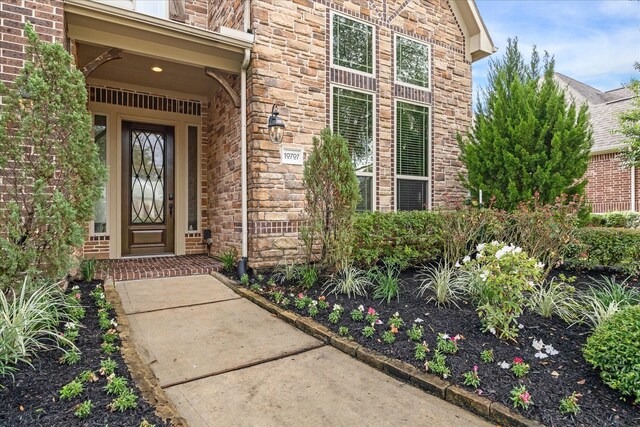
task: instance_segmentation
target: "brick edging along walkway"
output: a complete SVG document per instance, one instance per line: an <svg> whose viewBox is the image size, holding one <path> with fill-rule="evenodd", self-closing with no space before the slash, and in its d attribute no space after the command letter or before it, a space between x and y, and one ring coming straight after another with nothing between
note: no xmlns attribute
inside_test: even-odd
<svg viewBox="0 0 640 427"><path fill-rule="evenodd" d="M540 427L544 425L536 421L530 420L512 411L506 406L498 402L494 402L462 388L439 377L422 371L410 364L397 359L387 357L379 353L339 336L326 327L307 317L300 316L292 311L286 310L255 293L241 286L236 282L217 272L212 272L211 275L229 287L238 294L248 299L262 308L276 315L281 319L301 330L376 369L390 375L407 382L431 394L501 425L519 427Z"/></svg>

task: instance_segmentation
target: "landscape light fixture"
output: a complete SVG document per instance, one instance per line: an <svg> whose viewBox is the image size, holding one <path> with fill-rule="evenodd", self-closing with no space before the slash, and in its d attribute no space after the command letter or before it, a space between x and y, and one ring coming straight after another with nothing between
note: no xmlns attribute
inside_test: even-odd
<svg viewBox="0 0 640 427"><path fill-rule="evenodd" d="M282 119L278 116L279 114L278 109L276 104L273 103L272 112L268 120L269 135L271 142L277 144L281 143L283 138L285 125Z"/></svg>

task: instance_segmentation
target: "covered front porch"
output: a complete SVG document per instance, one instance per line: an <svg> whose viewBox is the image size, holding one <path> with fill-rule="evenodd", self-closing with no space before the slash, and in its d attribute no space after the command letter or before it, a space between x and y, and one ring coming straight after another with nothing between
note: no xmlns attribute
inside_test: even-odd
<svg viewBox="0 0 640 427"><path fill-rule="evenodd" d="M180 269L176 261L186 262L183 274L204 273L216 268L209 259L182 256L223 252L217 248L222 244L232 247L240 247L241 235L234 225L241 221L240 198L240 139L244 130L240 123L242 95L238 84L240 75L246 67L253 38L251 34L226 28L215 32L94 2L66 0L65 11L69 46L78 67L86 76L89 109L93 117L93 136L109 172L102 198L95 207L95 220L89 226L89 234L83 249L83 257L105 259L160 256L143 263L105 263L109 270L123 279L131 279L133 264L140 266L139 277L165 277ZM236 180L239 184L223 189L218 185L222 178ZM220 122L221 115L225 117L226 129L213 125ZM238 201L232 206L221 205L226 200ZM222 210L229 218L221 219Z"/></svg>

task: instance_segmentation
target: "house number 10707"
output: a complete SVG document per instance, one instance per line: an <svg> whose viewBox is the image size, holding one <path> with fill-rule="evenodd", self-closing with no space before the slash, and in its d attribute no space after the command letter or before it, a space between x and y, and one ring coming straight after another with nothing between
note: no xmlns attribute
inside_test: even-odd
<svg viewBox="0 0 640 427"><path fill-rule="evenodd" d="M283 164L287 164L302 165L303 163L303 148L282 147L281 160Z"/></svg>

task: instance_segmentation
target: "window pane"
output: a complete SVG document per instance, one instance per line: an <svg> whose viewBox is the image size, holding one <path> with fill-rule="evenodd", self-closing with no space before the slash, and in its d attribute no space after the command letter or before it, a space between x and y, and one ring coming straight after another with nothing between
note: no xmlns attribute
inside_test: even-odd
<svg viewBox="0 0 640 427"><path fill-rule="evenodd" d="M135 0L135 7L136 11L145 14L161 18L167 18L167 11L168 5L167 0Z"/></svg>
<svg viewBox="0 0 640 427"><path fill-rule="evenodd" d="M190 231L198 229L198 187L199 183L197 171L198 171L198 131L197 127L189 126L188 131L188 230Z"/></svg>
<svg viewBox="0 0 640 427"><path fill-rule="evenodd" d="M333 64L342 66L367 73L373 73L373 27L344 17L339 15L333 15Z"/></svg>
<svg viewBox="0 0 640 427"><path fill-rule="evenodd" d="M406 38L398 37L396 47L396 73L398 81L426 88L429 86L429 46Z"/></svg>
<svg viewBox="0 0 640 427"><path fill-rule="evenodd" d="M107 147L107 120L106 116L95 115L94 120L94 140L97 145L100 159L105 166L107 163L106 151ZM106 184L102 190L101 198L96 203L94 209L94 233L106 233L107 221Z"/></svg>
<svg viewBox="0 0 640 427"><path fill-rule="evenodd" d="M398 175L406 175L426 177L429 175L428 164L428 156L429 112L428 107L420 106L400 102L397 104L396 121L396 161L397 165L396 170Z"/></svg>
<svg viewBox="0 0 640 427"><path fill-rule="evenodd" d="M370 94L358 92L336 87L334 88L333 107L333 131L339 134L347 140L353 163L357 173L369 173L373 172L373 96Z"/></svg>
<svg viewBox="0 0 640 427"><path fill-rule="evenodd" d="M397 210L422 210L427 209L427 190L428 182L420 180L408 180L398 179L397 184Z"/></svg>
<svg viewBox="0 0 640 427"><path fill-rule="evenodd" d="M368 211L372 210L372 193L373 195L372 186L373 181L372 177L364 176L358 176L360 190L361 200L355 210L362 211Z"/></svg>

